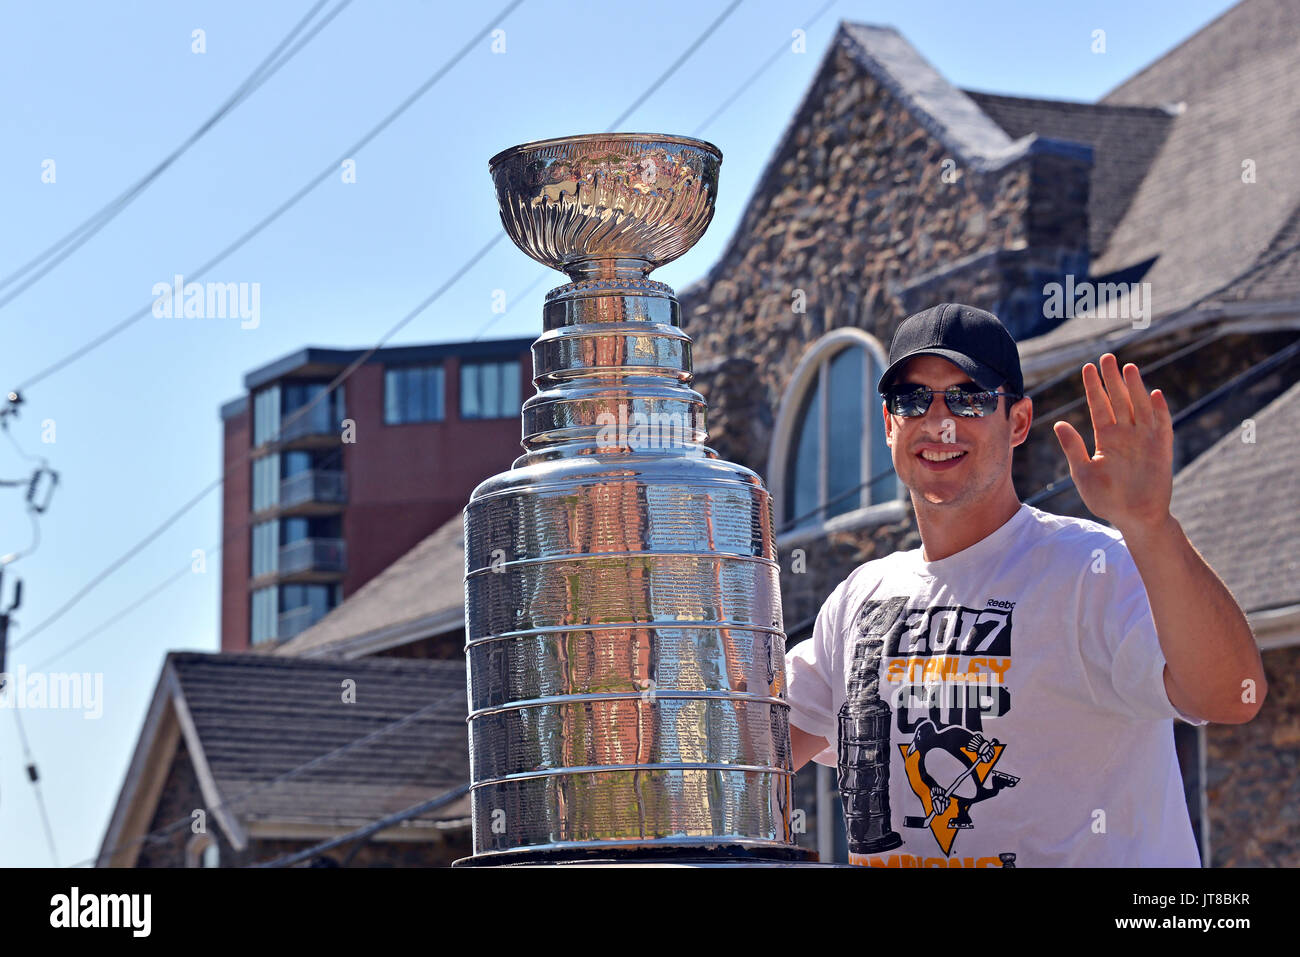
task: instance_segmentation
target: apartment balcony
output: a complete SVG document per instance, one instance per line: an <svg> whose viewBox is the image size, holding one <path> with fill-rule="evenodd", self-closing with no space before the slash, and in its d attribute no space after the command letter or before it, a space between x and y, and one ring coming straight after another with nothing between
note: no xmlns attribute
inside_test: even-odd
<svg viewBox="0 0 1300 957"><path fill-rule="evenodd" d="M346 544L343 539L329 538L307 538L282 546L278 556L278 576L281 581L324 582L335 582L346 569Z"/></svg>
<svg viewBox="0 0 1300 957"><path fill-rule="evenodd" d="M307 605L279 614L277 625L277 640L284 640L291 638L310 627L326 615L329 610L314 606Z"/></svg>
<svg viewBox="0 0 1300 957"><path fill-rule="evenodd" d="M285 413L286 422L281 427L276 445L281 448L306 448L325 447L337 444L341 441L341 425L331 417L313 410L295 421L287 421L293 413Z"/></svg>
<svg viewBox="0 0 1300 957"><path fill-rule="evenodd" d="M280 484L278 506L282 514L319 514L337 512L347 501L346 475L340 471L328 470L309 470L283 479Z"/></svg>

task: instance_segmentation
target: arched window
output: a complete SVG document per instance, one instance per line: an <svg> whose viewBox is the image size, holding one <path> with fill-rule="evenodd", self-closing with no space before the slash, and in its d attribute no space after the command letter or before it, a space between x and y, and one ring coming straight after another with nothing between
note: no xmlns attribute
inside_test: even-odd
<svg viewBox="0 0 1300 957"><path fill-rule="evenodd" d="M877 340L858 328L842 328L825 335L808 349L796 368L778 413L768 475L774 497L778 532L819 524L840 515L898 499L900 491L885 438L876 384L885 367L885 354Z"/></svg>

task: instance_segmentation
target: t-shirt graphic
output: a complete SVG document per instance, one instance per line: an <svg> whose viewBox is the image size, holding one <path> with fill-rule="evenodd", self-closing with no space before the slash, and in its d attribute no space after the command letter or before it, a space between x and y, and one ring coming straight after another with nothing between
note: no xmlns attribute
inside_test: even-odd
<svg viewBox="0 0 1300 957"><path fill-rule="evenodd" d="M864 602L857 620L857 634L848 679L848 693L839 713L838 768L850 854L872 854L898 847L904 841L894 829L889 802L890 741L899 752L916 803L902 819L902 827L930 831L942 854L952 855L958 832L976 827L970 808L1017 784L1020 778L996 767L1008 745L982 733L982 716L1009 711L1011 693L1000 683L1010 664L1011 611L956 608L909 609L906 597ZM887 674L905 678L893 695L900 707L892 710L879 694L882 656ZM987 668L990 656L997 656L996 668Z"/></svg>

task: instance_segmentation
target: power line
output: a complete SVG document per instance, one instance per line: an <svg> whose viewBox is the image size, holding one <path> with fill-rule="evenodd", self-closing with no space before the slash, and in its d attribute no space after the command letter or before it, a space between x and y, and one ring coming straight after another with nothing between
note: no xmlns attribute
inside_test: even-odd
<svg viewBox="0 0 1300 957"><path fill-rule="evenodd" d="M720 24L728 18L740 4L741 0L733 0L660 76L657 80L653 83L606 128L606 132L613 132L670 77L677 71L680 67L714 31Z"/></svg>
<svg viewBox="0 0 1300 957"><path fill-rule="evenodd" d="M468 793L472 786L465 784L446 791L435 797L384 817L336 838L315 845L304 850L285 855L272 861L251 865L256 868L272 868L289 867L355 840L363 840L380 831L451 803Z"/></svg>
<svg viewBox="0 0 1300 957"><path fill-rule="evenodd" d="M337 173L342 163L362 150L431 89L477 45L496 25L524 1L511 0L489 23L474 35L451 59L428 78L372 128L286 200L214 256L187 275L202 276L231 256L298 203L323 182ZM128 315L113 326L26 380L13 391L20 393L57 372L116 336L152 312L154 303L152 299L148 304Z"/></svg>
<svg viewBox="0 0 1300 957"><path fill-rule="evenodd" d="M194 574L192 558L134 601L100 623L77 639L48 656L29 670L36 672L42 671L49 665L66 654L85 644L184 577ZM203 549L205 562L210 558L220 554L231 540L245 535L255 523L251 519L242 524L231 528L224 533L222 539ZM428 502L426 498L391 499L385 503L393 506Z"/></svg>
<svg viewBox="0 0 1300 957"><path fill-rule="evenodd" d="M206 809L210 813L222 808L233 806L251 795L291 779L316 768L346 753L402 728L441 706L441 701L435 701L393 721L269 779L255 784L232 798L225 799ZM127 842L118 843L110 850L70 866L77 867L112 859L120 851L163 837L192 821L192 814L186 814L167 825ZM446 767L438 766L437 770L450 773Z"/></svg>
<svg viewBox="0 0 1300 957"><path fill-rule="evenodd" d="M20 714L21 709L15 704L13 711L24 757L26 774L33 787L43 824L45 835L53 866L58 867L58 857L49 815L40 785L39 774L35 760L32 755Z"/></svg>
<svg viewBox="0 0 1300 957"><path fill-rule="evenodd" d="M104 580L155 540L213 491L221 486L229 474L247 464L251 457L251 449L246 451L222 473L118 558L111 563L13 646L16 650L61 617ZM276 439L330 395L390 339L431 305L475 265L505 236L500 232L495 238L484 245L443 284L389 329L376 344L354 360L311 400L289 415L282 423L275 436Z"/></svg>
<svg viewBox="0 0 1300 957"><path fill-rule="evenodd" d="M751 87L753 83L775 63L790 48L784 40L781 45L761 64L705 119L694 128L689 135L697 137ZM807 29L814 25L838 0L828 0L803 24L802 29ZM502 316L498 315L489 320L481 328L471 341L476 341ZM550 269L538 276L520 295L526 295L550 274ZM630 108L616 123L621 122L631 112Z"/></svg>
<svg viewBox="0 0 1300 957"><path fill-rule="evenodd" d="M282 52L303 30L328 0L319 0L223 103L175 149L137 181L57 241L0 281L0 290L14 284L25 274L31 272L29 278L0 299L1 309L73 253L110 222L194 144L268 80L342 11L353 0L343 0L323 17L294 47L282 56ZM43 261L49 259L43 268L37 269Z"/></svg>
<svg viewBox="0 0 1300 957"><path fill-rule="evenodd" d="M346 367L320 392L281 423L277 437L328 397L398 332L426 310L507 235L499 230L495 236L481 247L445 282L381 336L378 342ZM103 581L162 534L216 488L220 487L230 473L246 464L251 457L251 450L246 450L237 460L227 467L223 473L180 507L124 554L111 563L50 615L35 626L14 646L15 650L25 644L61 617ZM677 57L671 70L659 76L635 102L642 103L661 86L685 61L685 57ZM735 0L687 49L695 51L713 30L738 6L739 0ZM523 0L515 0L480 33L480 37ZM627 110L607 130L611 130L629 114ZM467 52L477 37L461 51ZM168 584L180 576L173 575Z"/></svg>
<svg viewBox="0 0 1300 957"><path fill-rule="evenodd" d="M1223 336L1225 330L1217 328L1186 346L1155 361L1146 365L1141 371L1146 376L1200 349ZM1043 422L1053 422L1059 416L1087 402L1087 395L1081 395L1041 415L1035 415L1034 427Z"/></svg>
<svg viewBox="0 0 1300 957"><path fill-rule="evenodd" d="M691 136L697 136L732 105L745 91L783 55L789 50L789 42L783 41L781 45L704 120L692 131ZM838 0L827 0L802 27L803 30L809 28L816 23Z"/></svg>
<svg viewBox="0 0 1300 957"><path fill-rule="evenodd" d="M1172 417L1172 425L1175 430L1184 422L1194 418L1246 385L1300 353L1300 339L1287 347L1265 358L1191 404ZM1075 487L1072 477L1067 475L1050 483L1026 500L1025 504L1034 505Z"/></svg>

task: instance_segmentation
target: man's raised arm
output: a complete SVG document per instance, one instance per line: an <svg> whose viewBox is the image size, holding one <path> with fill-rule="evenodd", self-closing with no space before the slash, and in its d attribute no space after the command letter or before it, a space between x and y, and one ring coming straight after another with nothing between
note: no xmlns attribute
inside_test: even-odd
<svg viewBox="0 0 1300 957"><path fill-rule="evenodd" d="M1090 456L1082 438L1070 424L1058 421L1053 427L1069 462L1071 475L1086 506L1122 533L1148 596L1156 631L1166 662L1164 678L1169 701L1183 713L1219 723L1243 723L1255 717L1267 691L1261 656L1246 618L1226 586L1193 547L1168 509L1171 500L1173 429L1168 405L1159 389L1148 394L1136 366L1130 363L1121 372L1115 357L1108 353L1101 358L1101 375L1090 362L1082 371L1095 437L1096 453Z"/></svg>

